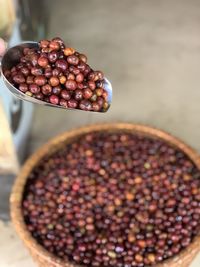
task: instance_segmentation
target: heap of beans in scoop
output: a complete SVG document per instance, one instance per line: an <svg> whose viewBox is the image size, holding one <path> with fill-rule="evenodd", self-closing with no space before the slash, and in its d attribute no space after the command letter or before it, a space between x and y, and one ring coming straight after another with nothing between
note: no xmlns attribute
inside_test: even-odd
<svg viewBox="0 0 200 267"><path fill-rule="evenodd" d="M107 100L108 96L107 92L104 88L104 74L100 71L93 71L87 63L87 57L70 47L65 46L64 42L59 38L55 38L50 41L46 40L39 41L39 49L34 49L24 48L23 55L21 58L19 63L10 70L5 71L5 75L12 84L25 94L29 96L55 105L59 105L68 108L79 109L89 111L105 111L110 107Z"/></svg>
<svg viewBox="0 0 200 267"><path fill-rule="evenodd" d="M50 252L66 261L70 261L84 266L147 267L163 261L175 255L188 246L200 230L200 172L185 154L162 141L127 133L94 133L83 135L50 156L45 158L41 162L30 175L26 186L22 205L24 217L28 229L36 240Z"/></svg>

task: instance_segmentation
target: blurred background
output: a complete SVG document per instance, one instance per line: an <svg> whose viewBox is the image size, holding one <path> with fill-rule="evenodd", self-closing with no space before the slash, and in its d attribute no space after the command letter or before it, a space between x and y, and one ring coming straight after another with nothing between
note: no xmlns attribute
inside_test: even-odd
<svg viewBox="0 0 200 267"><path fill-rule="evenodd" d="M200 78L200 36L199 32L200 20L200 2L196 0L161 1L157 0L126 0L122 1L110 0L89 0L85 1L77 0L40 1L28 0L19 0L14 26L9 29L10 44L14 44L13 36L16 32L16 23L21 40L38 40L42 38L51 38L55 36L60 36L70 45L87 54L89 59L89 63L97 69L102 69L113 85L114 94L113 105L107 114L88 114L84 112L56 110L39 106L34 106L33 119L31 120L30 135L26 148L26 153L31 153L54 135L79 125L104 121L117 121L121 120L149 124L163 129L183 139L188 143L200 150L199 136L200 132L200 121L199 117L200 109L200 92L199 88ZM6 1L0 0L6 3L13 2L10 0ZM13 123L17 129L17 123ZM11 17L7 16L7 20Z"/></svg>
<svg viewBox="0 0 200 267"><path fill-rule="evenodd" d="M160 128L182 139L197 150L200 151L200 40L199 30L200 26L200 0L170 0L166 1L162 0L74 0L20 0L16 1L8 0L0 0L0 37L4 38L10 46L18 43L22 40L37 40L58 36L64 39L66 43L85 53L89 59L89 64L96 69L103 70L107 78L111 81L113 88L113 102L109 111L105 114L95 114L76 111L67 111L38 106L33 106L29 103L24 103L12 97L0 80L0 101L2 108L0 112L0 118L4 112L8 124L11 130L12 139L17 153L17 158L21 163L25 159L50 138L62 132L81 125L103 122L116 121L123 121L146 124ZM1 199L7 199L12 181L17 168L12 168L5 174L0 176L1 183L0 202L0 218L8 219L7 204ZM5 137L9 135L4 132L4 136L0 138L0 142L4 142L4 151L9 144L9 140L5 145ZM0 119L0 132L3 132L2 119Z"/></svg>

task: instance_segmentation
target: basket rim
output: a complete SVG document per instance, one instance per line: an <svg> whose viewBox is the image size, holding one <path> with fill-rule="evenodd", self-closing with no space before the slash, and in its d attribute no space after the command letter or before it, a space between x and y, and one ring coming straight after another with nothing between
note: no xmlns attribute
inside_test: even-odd
<svg viewBox="0 0 200 267"><path fill-rule="evenodd" d="M127 123L117 123L105 123L88 125L73 129L58 135L52 138L29 157L21 169L21 170L14 183L10 197L10 207L11 219L17 233L29 250L36 254L50 264L53 264L57 267L80 267L82 266L69 261L64 261L49 252L33 238L31 234L28 230L24 221L21 207L21 203L25 184L29 175L33 169L43 157L58 149L61 143L70 143L71 140L79 136L91 132L98 131L118 131L123 130L141 135L150 137L160 139L174 146L185 153L189 157L200 171L200 156L196 151L179 139L164 131L153 127L139 124ZM200 235L197 235L188 247L182 250L179 254L164 261L154 266L157 267L167 267L176 262L179 264L182 258L186 258L192 254L196 255L200 248Z"/></svg>

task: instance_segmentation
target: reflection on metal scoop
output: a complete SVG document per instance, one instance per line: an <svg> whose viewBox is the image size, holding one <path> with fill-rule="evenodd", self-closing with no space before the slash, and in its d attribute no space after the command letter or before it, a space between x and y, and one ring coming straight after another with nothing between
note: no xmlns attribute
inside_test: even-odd
<svg viewBox="0 0 200 267"><path fill-rule="evenodd" d="M24 48L34 48L38 49L39 47L37 42L26 42L19 45L13 47L7 50L7 51L4 55L1 62L1 72L3 79L4 82L8 90L21 100L25 100L30 102L33 103L56 108L61 108L67 110L73 110L70 108L66 108L62 106L56 105L39 100L33 97L31 97L25 94L18 89L8 81L4 74L5 71L12 68L12 67L17 65L19 63L20 59L23 55L23 52ZM111 105L112 97L112 86L110 82L105 78L104 79L104 89L107 91L108 95L108 102L109 106ZM80 109L75 109L78 110L82 110Z"/></svg>

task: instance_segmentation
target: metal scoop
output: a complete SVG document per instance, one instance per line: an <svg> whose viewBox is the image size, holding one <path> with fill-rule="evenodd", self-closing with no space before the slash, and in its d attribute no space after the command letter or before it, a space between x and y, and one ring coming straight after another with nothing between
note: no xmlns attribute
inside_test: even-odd
<svg viewBox="0 0 200 267"><path fill-rule="evenodd" d="M20 62L20 58L23 56L23 52L24 48L39 48L39 46L37 42L24 42L7 50L3 57L2 56L1 65L1 72L3 79L4 82L8 90L12 93L18 98L22 100L28 101L32 103L48 106L56 108L61 108L66 110L70 110L73 108L66 108L62 106L56 105L39 100L33 97L31 97L25 94L18 89L8 81L4 74L5 71L12 68L12 67L16 65ZM112 97L112 86L110 82L105 77L104 79L104 88L108 93L108 102L109 106L111 105ZM78 110L82 110L80 109L75 109Z"/></svg>

